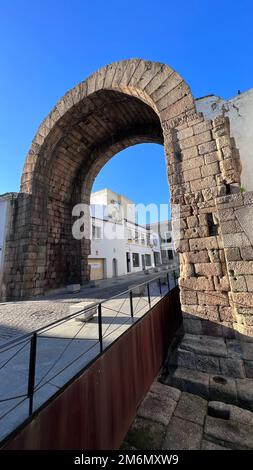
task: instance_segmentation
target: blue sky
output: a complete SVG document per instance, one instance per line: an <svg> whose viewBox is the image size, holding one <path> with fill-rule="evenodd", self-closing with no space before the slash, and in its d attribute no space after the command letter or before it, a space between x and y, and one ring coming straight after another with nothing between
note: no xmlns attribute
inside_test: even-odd
<svg viewBox="0 0 253 470"><path fill-rule="evenodd" d="M24 160L37 127L57 101L67 90L105 64L127 58L137 57L166 63L179 72L190 86L195 98L212 93L228 98L253 86L253 31L252 24L253 4L251 0L243 0L239 2L210 0L182 0L178 2L167 0L145 0L121 2L113 0L42 0L0 0L0 57L1 63L0 86L0 193L18 190ZM108 186L139 202L150 202L163 203L168 201L168 191L162 147L153 145L132 147L111 160L99 176L95 185L96 189Z"/></svg>

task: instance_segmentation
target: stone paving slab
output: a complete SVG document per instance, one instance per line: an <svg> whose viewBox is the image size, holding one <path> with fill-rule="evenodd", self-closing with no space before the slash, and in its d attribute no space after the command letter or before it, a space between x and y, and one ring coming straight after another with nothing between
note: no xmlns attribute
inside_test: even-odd
<svg viewBox="0 0 253 470"><path fill-rule="evenodd" d="M168 426L165 438L162 445L162 448L168 450L188 450L193 449L198 450L200 449L203 430L202 426L187 420L173 416Z"/></svg>
<svg viewBox="0 0 253 470"><path fill-rule="evenodd" d="M207 412L207 401L198 396L186 392L182 392L180 400L176 409L174 413L175 416L183 419L187 419L198 424L203 425L204 423L205 416Z"/></svg>
<svg viewBox="0 0 253 470"><path fill-rule="evenodd" d="M204 431L205 438L209 438L219 444L220 443L228 446L234 449L253 449L253 430L252 426L245 424L239 423L235 421L229 420L225 420L218 418L207 416L206 419Z"/></svg>
<svg viewBox="0 0 253 470"><path fill-rule="evenodd" d="M253 449L253 412L246 410L234 405L215 401L208 401L196 395L178 390L179 389L154 381L147 395L138 410L136 418L125 438L122 449L128 449L145 450L149 449L184 450L210 450ZM172 400L175 405L172 413Z"/></svg>
<svg viewBox="0 0 253 470"><path fill-rule="evenodd" d="M127 436L126 442L133 446L133 447L137 449L148 450L155 450L161 448L162 443L164 439L166 427L161 424L148 419L137 417L131 427Z"/></svg>
<svg viewBox="0 0 253 470"><path fill-rule="evenodd" d="M143 401L138 411L138 416L144 418L149 419L155 422L158 422L164 425L168 425L171 417L176 406L180 395L179 390L176 401L170 395L175 397L175 393L171 394L171 391L166 389L163 385L157 383L155 387L151 387L150 391Z"/></svg>

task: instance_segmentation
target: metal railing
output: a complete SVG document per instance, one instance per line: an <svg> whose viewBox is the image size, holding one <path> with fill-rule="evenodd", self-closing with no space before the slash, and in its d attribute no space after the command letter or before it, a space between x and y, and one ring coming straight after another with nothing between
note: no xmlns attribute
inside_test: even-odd
<svg viewBox="0 0 253 470"><path fill-rule="evenodd" d="M19 425L63 386L115 342L118 337L144 315L178 283L178 271L164 271L159 275L144 283L132 286L128 290L103 301L91 304L77 312L69 315L35 331L11 340L0 347L0 389L7 379L6 388L10 389L14 388L17 393L9 393L5 398L0 397L0 441L10 433L4 434L4 429L1 429L1 421L6 420L9 414L17 413L18 408L22 409L21 418L17 420ZM69 352L72 345L75 354ZM84 357L88 355L88 359L84 363ZM73 330L73 335L69 337L71 330ZM77 324L78 320L82 325Z"/></svg>

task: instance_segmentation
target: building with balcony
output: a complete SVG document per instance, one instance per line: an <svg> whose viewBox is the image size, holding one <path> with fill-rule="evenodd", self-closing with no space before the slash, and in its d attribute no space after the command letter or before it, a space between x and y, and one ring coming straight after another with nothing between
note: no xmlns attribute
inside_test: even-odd
<svg viewBox="0 0 253 470"><path fill-rule="evenodd" d="M152 268L161 265L161 255L159 235L154 230L147 226L140 225L135 222L135 204L131 200L108 189L105 189L91 194L92 237L91 244L91 253L89 257L90 275L90 280L95 280L119 276Z"/></svg>

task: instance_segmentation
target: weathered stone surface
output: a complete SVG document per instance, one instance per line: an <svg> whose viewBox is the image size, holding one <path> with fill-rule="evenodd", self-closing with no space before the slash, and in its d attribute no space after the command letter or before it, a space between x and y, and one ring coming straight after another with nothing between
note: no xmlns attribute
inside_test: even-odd
<svg viewBox="0 0 253 470"><path fill-rule="evenodd" d="M238 398L238 402L240 406L243 406L253 411L253 382L251 379L247 379L241 380L243 379L237 379L236 381Z"/></svg>
<svg viewBox="0 0 253 470"><path fill-rule="evenodd" d="M199 153L200 155L216 151L217 150L216 143L215 141L211 141L207 143L204 143L198 146Z"/></svg>
<svg viewBox="0 0 253 470"><path fill-rule="evenodd" d="M208 415L216 418L223 419L230 419L231 410L231 406L235 406L233 405L217 401L209 401L208 404Z"/></svg>
<svg viewBox="0 0 253 470"><path fill-rule="evenodd" d="M233 261L229 263L229 269L234 271L235 275L248 274L253 274L253 261Z"/></svg>
<svg viewBox="0 0 253 470"><path fill-rule="evenodd" d="M210 439L216 440L217 443L225 443L230 444L231 448L244 449L249 449L253 447L253 431L251 426L233 421L220 419L207 416L204 429L204 434L205 438Z"/></svg>
<svg viewBox="0 0 253 470"><path fill-rule="evenodd" d="M220 366L221 374L227 377L244 378L245 376L245 372L243 362L242 360L234 358L220 358Z"/></svg>
<svg viewBox="0 0 253 470"><path fill-rule="evenodd" d="M150 420L137 417L134 422L127 435L125 439L130 445L138 449L143 450L150 450L162 448L162 443L164 439L166 427L159 423L154 422Z"/></svg>
<svg viewBox="0 0 253 470"><path fill-rule="evenodd" d="M218 247L217 238L214 236L209 236L211 237L207 237L189 240L190 251L209 249L218 249Z"/></svg>
<svg viewBox="0 0 253 470"><path fill-rule="evenodd" d="M245 277L247 288L247 289L249 292L253 292L253 275L248 275Z"/></svg>
<svg viewBox="0 0 253 470"><path fill-rule="evenodd" d="M220 369L219 361L218 357L208 356L204 354L195 354L195 357L196 369L203 372L208 373L218 373Z"/></svg>
<svg viewBox="0 0 253 470"><path fill-rule="evenodd" d="M199 304L210 305L218 305L229 306L229 302L228 297L226 293L218 292L206 293L208 292L198 292L198 294Z"/></svg>
<svg viewBox="0 0 253 470"><path fill-rule="evenodd" d="M185 290L181 292L180 296L181 304L185 304L196 305L197 303L197 293L193 291L189 291Z"/></svg>
<svg viewBox="0 0 253 470"><path fill-rule="evenodd" d="M251 202L251 205L246 206L235 209L235 214L238 221L243 230L252 244L253 244L253 205Z"/></svg>
<svg viewBox="0 0 253 470"><path fill-rule="evenodd" d="M219 313L220 319L222 322L225 321L233 321L233 312L231 307L219 306Z"/></svg>
<svg viewBox="0 0 253 470"><path fill-rule="evenodd" d="M237 261L241 260L241 257L239 248L225 248L225 255L228 261ZM247 249L246 247L245 249Z"/></svg>
<svg viewBox="0 0 253 470"><path fill-rule="evenodd" d="M197 354L203 354L207 355L223 357L227 357L227 350L226 345L223 338L210 337L204 336L200 336L185 334L180 346L184 350L191 351Z"/></svg>
<svg viewBox="0 0 253 470"><path fill-rule="evenodd" d="M243 292L247 291L247 287L245 277L243 276L238 275L233 272L233 276L230 276L230 281L233 292Z"/></svg>
<svg viewBox="0 0 253 470"><path fill-rule="evenodd" d="M191 352L183 350L180 348L178 348L177 351L176 355L173 362L173 363L170 364L179 367L191 369L196 369L196 367L195 354Z"/></svg>
<svg viewBox="0 0 253 470"><path fill-rule="evenodd" d="M229 405L230 413L230 419L237 422L247 424L253 426L253 414L251 411L243 409L234 405Z"/></svg>
<svg viewBox="0 0 253 470"><path fill-rule="evenodd" d="M225 447L210 441L203 439L202 442L201 446L201 450L232 450L228 447Z"/></svg>
<svg viewBox="0 0 253 470"><path fill-rule="evenodd" d="M246 377L251 378L253 378L253 361L244 361L244 365L245 369Z"/></svg>
<svg viewBox="0 0 253 470"><path fill-rule="evenodd" d="M247 247L251 246L251 244L248 238L245 234L246 233L240 232L242 233L234 233L224 234L223 237L224 246L225 248L232 247Z"/></svg>
<svg viewBox="0 0 253 470"><path fill-rule="evenodd" d="M163 443L161 448L168 450L188 450L192 449L195 450L200 449L202 434L202 427L198 424L182 419L178 417L173 417L171 420L167 429L166 435Z"/></svg>
<svg viewBox="0 0 253 470"><path fill-rule="evenodd" d="M197 317L207 320L219 321L218 307L211 305L213 306L207 305L209 306L199 305L194 304L196 305L185 304L185 306L182 302L181 306L184 318L186 314L190 314ZM182 301L182 295L181 297L181 303Z"/></svg>
<svg viewBox="0 0 253 470"><path fill-rule="evenodd" d="M222 274L221 265L221 263L218 263L213 262L209 263L196 263L195 265L195 269L196 273L201 275L208 276L212 276L216 275L218 276Z"/></svg>
<svg viewBox="0 0 253 470"><path fill-rule="evenodd" d="M202 372L188 369L179 368L174 371L173 375L167 376L166 383L183 391L198 395L206 399L210 398L209 397L209 375Z"/></svg>
<svg viewBox="0 0 253 470"><path fill-rule="evenodd" d="M222 220L220 221L222 233L224 234L233 233L242 232L242 229L238 221L236 220L224 221Z"/></svg>
<svg viewBox="0 0 253 470"><path fill-rule="evenodd" d="M253 308L253 293L249 293L246 292L242 293L233 293L232 295L232 299L234 302L234 304L240 307L242 306L247 307Z"/></svg>
<svg viewBox="0 0 253 470"><path fill-rule="evenodd" d="M142 418L150 419L151 420L162 424L167 425L178 402L170 398L170 392L169 387L165 387L158 383L152 388L146 396L138 410L137 415Z"/></svg>
<svg viewBox="0 0 253 470"><path fill-rule="evenodd" d="M209 391L210 395L210 399L216 401L223 401L225 402L237 404L237 394L236 383L234 379L226 378L222 376L216 375L218 376L211 376L210 379L210 383L209 385L210 389Z"/></svg>
<svg viewBox="0 0 253 470"><path fill-rule="evenodd" d="M180 277L179 283L180 287L181 287L198 291L204 290L202 291L213 291L214 287L213 284L212 279L208 279L204 277L189 277L184 279Z"/></svg>
<svg viewBox="0 0 253 470"><path fill-rule="evenodd" d="M183 317L184 319L183 321L184 325L184 329L185 333L195 334L199 335L202 334L202 322L200 319L192 318L188 318L184 315L184 311L183 313Z"/></svg>
<svg viewBox="0 0 253 470"><path fill-rule="evenodd" d="M209 258L207 250L203 250L201 251L184 253L183 258L184 261L185 259L185 262L194 263L205 263L209 261Z"/></svg>
<svg viewBox="0 0 253 470"><path fill-rule="evenodd" d="M249 261L253 260L253 247L251 246L247 247L241 247L240 250L241 258L244 260L251 260ZM234 260L236 260L235 258Z"/></svg>
<svg viewBox="0 0 253 470"><path fill-rule="evenodd" d="M186 392L182 392L180 399L175 410L174 415L180 418L191 421L198 424L203 425L207 409L207 401L200 397Z"/></svg>

